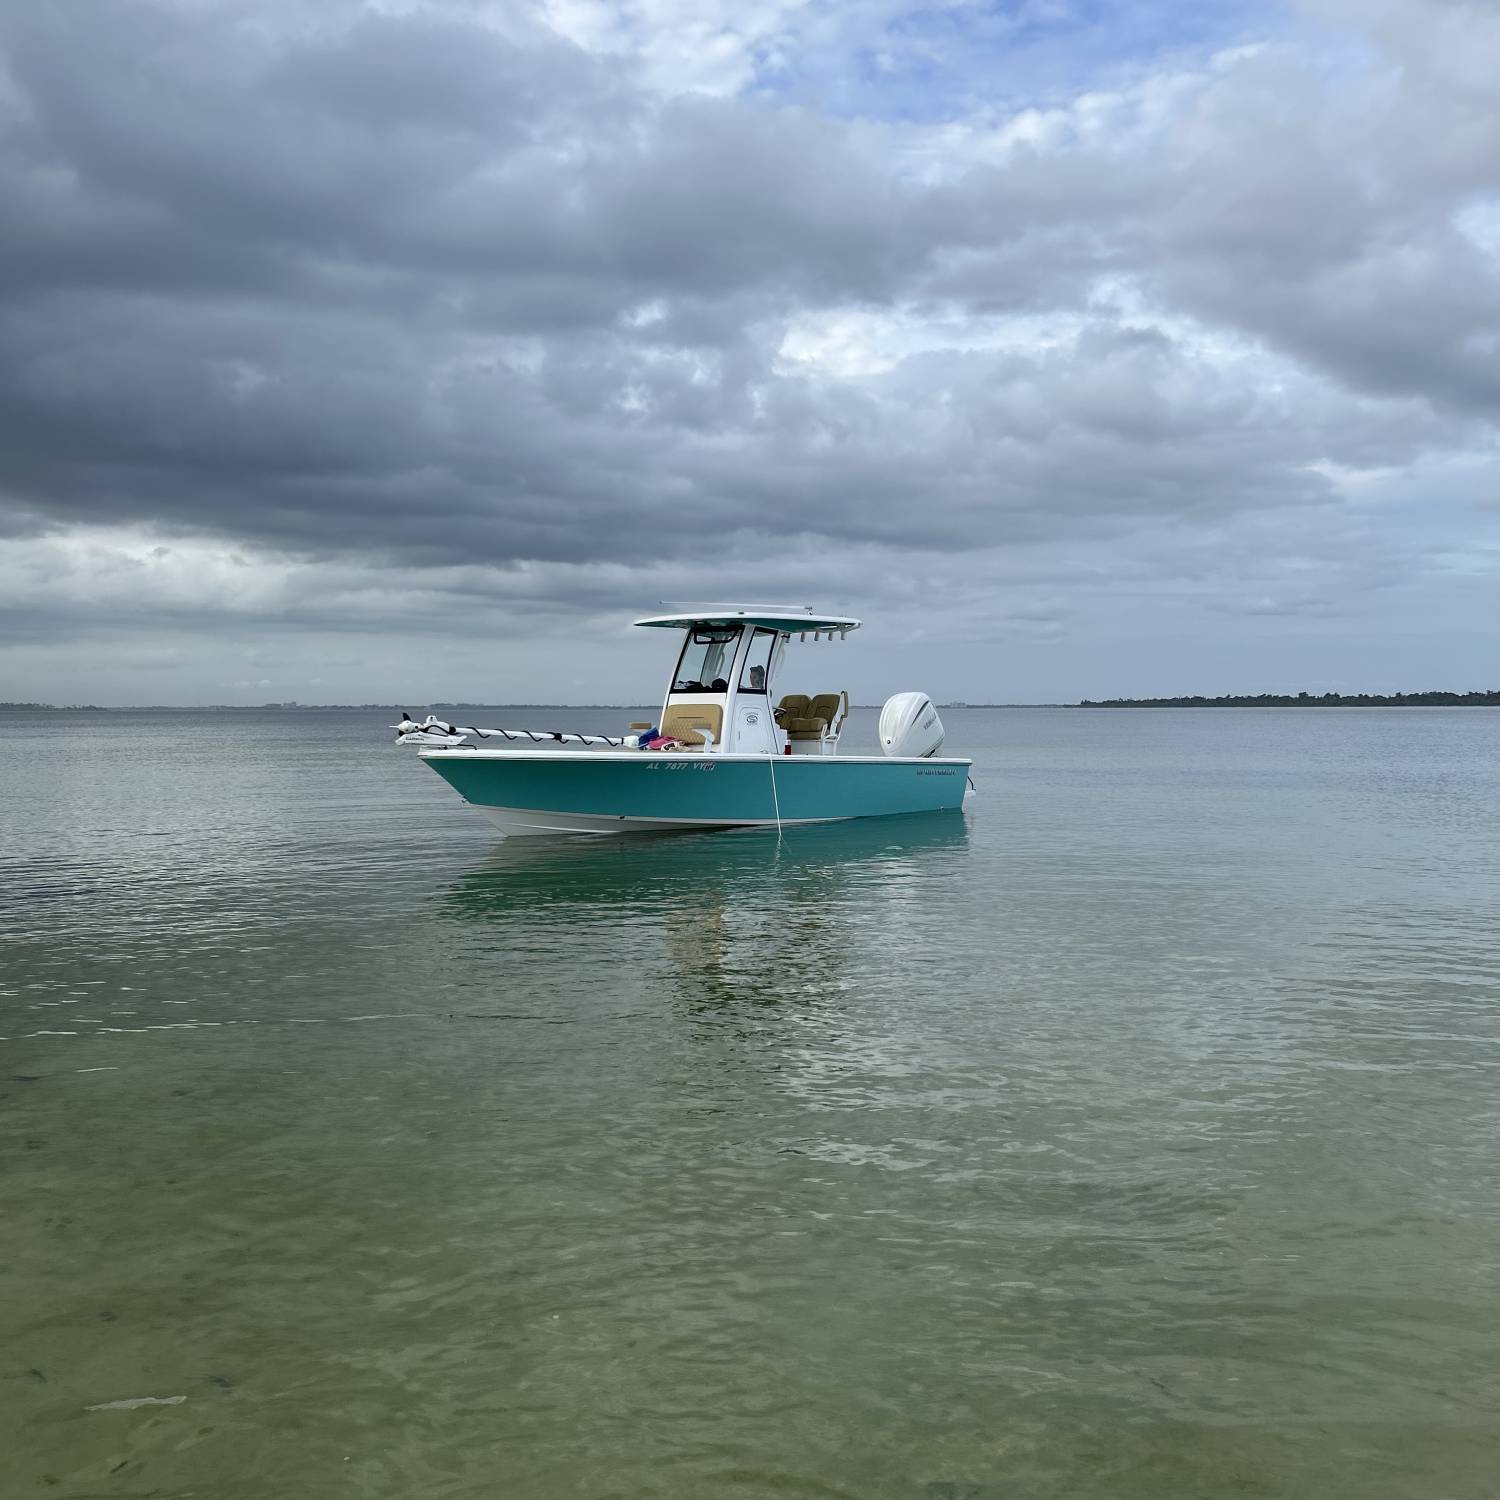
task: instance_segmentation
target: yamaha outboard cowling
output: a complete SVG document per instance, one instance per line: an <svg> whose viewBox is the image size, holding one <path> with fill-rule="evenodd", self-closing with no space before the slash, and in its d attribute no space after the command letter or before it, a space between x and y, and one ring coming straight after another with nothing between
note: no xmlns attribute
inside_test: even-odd
<svg viewBox="0 0 1500 1500"><path fill-rule="evenodd" d="M904 692L892 696L883 706L879 722L879 736L884 756L896 758L926 758L935 755L942 747L945 737L944 726L928 695L920 692Z"/></svg>

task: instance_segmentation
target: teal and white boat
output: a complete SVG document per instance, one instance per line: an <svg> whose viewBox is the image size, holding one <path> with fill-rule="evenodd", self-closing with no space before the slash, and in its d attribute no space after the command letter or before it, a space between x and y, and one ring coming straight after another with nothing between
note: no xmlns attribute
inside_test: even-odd
<svg viewBox="0 0 1500 1500"><path fill-rule="evenodd" d="M861 626L857 619L796 607L705 604L687 612L648 616L635 625L681 631L682 643L657 724L634 723L621 735L462 727L432 717L398 724L397 743L421 745L420 757L505 834L607 834L685 829L754 828L961 809L971 761L940 756L945 730L925 693L897 693L881 710L878 754L842 754L841 741L849 711L848 692L773 695L791 641L842 641Z"/></svg>

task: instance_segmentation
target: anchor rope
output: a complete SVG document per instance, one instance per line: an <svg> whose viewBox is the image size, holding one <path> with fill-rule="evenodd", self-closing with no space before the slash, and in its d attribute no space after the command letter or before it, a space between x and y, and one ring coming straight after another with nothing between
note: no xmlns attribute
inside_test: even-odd
<svg viewBox="0 0 1500 1500"><path fill-rule="evenodd" d="M774 753L770 753L767 758L770 771L771 784L778 840L779 845L783 840L782 822L780 813L775 770L777 757Z"/></svg>

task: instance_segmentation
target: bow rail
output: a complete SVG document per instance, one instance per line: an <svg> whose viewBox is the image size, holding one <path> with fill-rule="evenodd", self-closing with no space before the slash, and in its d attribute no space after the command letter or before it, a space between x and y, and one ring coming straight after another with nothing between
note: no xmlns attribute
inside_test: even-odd
<svg viewBox="0 0 1500 1500"><path fill-rule="evenodd" d="M462 745L468 740L497 738L542 743L601 745L620 748L626 745L625 737L567 732L463 726L439 719L430 714L423 721L416 721L403 711L402 721L394 726L397 745L444 746L450 747Z"/></svg>

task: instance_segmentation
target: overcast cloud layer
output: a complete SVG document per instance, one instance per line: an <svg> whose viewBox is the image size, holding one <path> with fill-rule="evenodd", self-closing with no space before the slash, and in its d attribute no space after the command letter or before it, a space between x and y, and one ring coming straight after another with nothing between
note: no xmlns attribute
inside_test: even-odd
<svg viewBox="0 0 1500 1500"><path fill-rule="evenodd" d="M664 644L622 624L662 600L743 597L837 605L871 622L835 669L861 699L912 686L972 701L1031 701L1148 692L1500 686L1500 10L1489 0L1307 0L1291 7L1048 0L904 7L898 0L554 0L550 5L264 0L0 0L0 697L129 702L637 700L658 690Z"/></svg>

